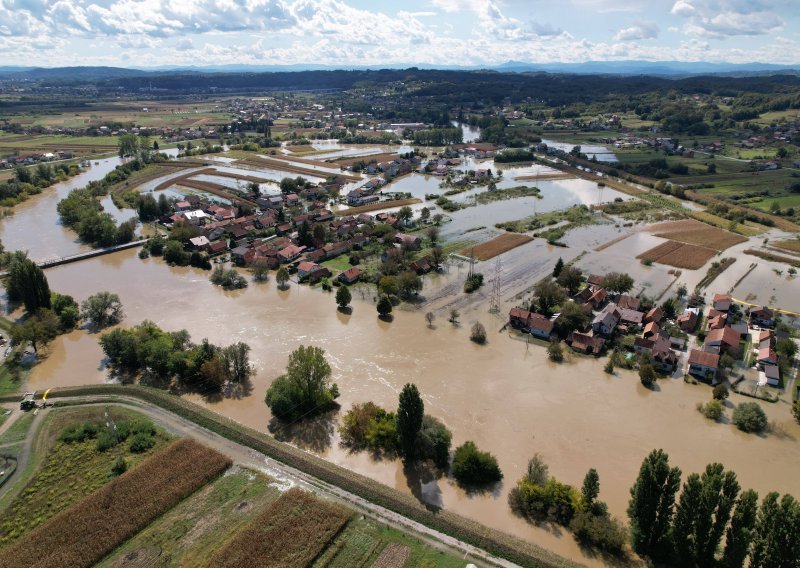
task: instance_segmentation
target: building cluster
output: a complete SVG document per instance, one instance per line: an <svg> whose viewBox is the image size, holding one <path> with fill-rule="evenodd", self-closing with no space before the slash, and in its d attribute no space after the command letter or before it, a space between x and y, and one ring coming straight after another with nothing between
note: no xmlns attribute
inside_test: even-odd
<svg viewBox="0 0 800 568"><path fill-rule="evenodd" d="M27 166L39 163L45 163L57 160L72 159L75 155L70 151L53 151L55 152L37 153L33 153L22 156L14 156L0 157L0 169L4 169L13 168L19 166Z"/></svg>
<svg viewBox="0 0 800 568"><path fill-rule="evenodd" d="M705 325L705 337L702 347L689 352L687 372L695 377L711 382L717 379L722 366L722 358L726 355L733 360L741 359L746 363L754 361L759 373L759 385L780 386L781 371L775 347L778 341L789 336L775 330L775 311L765 306L754 306L748 309L745 318L729 294L716 294L704 317ZM693 320L700 320L699 309L694 308Z"/></svg>

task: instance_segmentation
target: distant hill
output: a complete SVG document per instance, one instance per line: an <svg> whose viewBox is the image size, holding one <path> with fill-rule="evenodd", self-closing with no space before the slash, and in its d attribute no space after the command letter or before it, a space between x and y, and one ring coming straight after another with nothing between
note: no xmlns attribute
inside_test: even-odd
<svg viewBox="0 0 800 568"><path fill-rule="evenodd" d="M696 62L666 61L654 62L634 61L590 61L579 63L531 63L512 61L493 66L448 66L401 64L379 65L374 66L299 64L285 65L243 65L239 64L198 66L163 66L152 68L130 68L85 66L52 68L13 66L0 66L0 77L7 79L32 80L47 80L72 79L85 80L172 74L284 73L291 72L348 70L354 71L415 69L469 71L485 70L509 73L529 73L533 72L562 73L585 75L642 75L668 77L685 77L699 75L720 75L739 76L780 74L800 74L800 65L782 65L756 62L743 64Z"/></svg>

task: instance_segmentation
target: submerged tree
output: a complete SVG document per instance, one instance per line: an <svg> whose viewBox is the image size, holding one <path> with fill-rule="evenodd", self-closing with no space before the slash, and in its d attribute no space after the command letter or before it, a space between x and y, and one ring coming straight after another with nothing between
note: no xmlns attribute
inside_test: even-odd
<svg viewBox="0 0 800 568"><path fill-rule="evenodd" d="M404 386L399 396L399 402L397 414L397 431L402 452L406 458L412 458L415 452L415 444L417 436L421 429L424 412L424 404L417 388L414 384L409 383Z"/></svg>

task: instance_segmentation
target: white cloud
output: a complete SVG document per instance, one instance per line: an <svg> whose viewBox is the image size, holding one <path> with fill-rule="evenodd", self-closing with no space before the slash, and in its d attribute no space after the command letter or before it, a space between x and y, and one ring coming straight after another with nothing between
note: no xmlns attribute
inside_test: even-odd
<svg viewBox="0 0 800 568"><path fill-rule="evenodd" d="M688 19L683 31L692 36L720 39L731 36L755 36L773 33L784 28L784 21L778 14L777 5L784 3L780 0L678 0L672 6L671 13ZM790 7L797 7L790 3Z"/></svg>
<svg viewBox="0 0 800 568"><path fill-rule="evenodd" d="M642 22L630 27L619 30L613 37L614 41L622 42L652 39L658 38L659 32L659 27L653 22Z"/></svg>

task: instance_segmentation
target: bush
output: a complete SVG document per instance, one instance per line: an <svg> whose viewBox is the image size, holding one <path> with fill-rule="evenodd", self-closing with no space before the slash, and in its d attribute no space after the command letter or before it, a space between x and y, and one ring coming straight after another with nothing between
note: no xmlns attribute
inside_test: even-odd
<svg viewBox="0 0 800 568"><path fill-rule="evenodd" d="M639 373L640 381L645 387L650 388L654 383L656 379L655 371L652 365L648 364L645 364L640 367Z"/></svg>
<svg viewBox="0 0 800 568"><path fill-rule="evenodd" d="M578 511L568 526L579 542L614 555L620 555L624 552L628 536L624 526L617 520L606 515L595 515L588 511Z"/></svg>
<svg viewBox="0 0 800 568"><path fill-rule="evenodd" d="M489 453L480 451L473 441L468 441L455 450L452 471L454 476L459 483L466 485L485 485L500 481L503 477L495 457Z"/></svg>
<svg viewBox="0 0 800 568"><path fill-rule="evenodd" d="M212 273L210 280L214 285L218 285L227 290L239 289L246 288L248 285L246 278L240 274L234 269L227 270L221 266L217 266Z"/></svg>
<svg viewBox="0 0 800 568"><path fill-rule="evenodd" d="M548 356L551 361L558 362L562 362L564 358L563 349L559 342L555 342L550 343L547 349Z"/></svg>
<svg viewBox="0 0 800 568"><path fill-rule="evenodd" d="M723 384L719 384L713 388L712 395L714 399L720 401L728 398L729 394L728 388Z"/></svg>
<svg viewBox="0 0 800 568"><path fill-rule="evenodd" d="M483 275L480 273L474 273L468 277L464 284L464 292L471 293L479 289L483 284Z"/></svg>
<svg viewBox="0 0 800 568"><path fill-rule="evenodd" d="M738 405L733 412L732 421L739 429L745 432L761 432L765 430L768 423L766 415L761 407L756 402L746 402Z"/></svg>
<svg viewBox="0 0 800 568"><path fill-rule="evenodd" d="M442 422L432 416L423 415L422 427L418 435L417 446L420 458L432 460L439 468L444 469L448 466L452 434Z"/></svg>
<svg viewBox="0 0 800 568"><path fill-rule="evenodd" d="M509 505L515 513L536 521L553 521L566 526L570 523L576 511L580 509L580 495L574 487L551 478L542 485L530 482L527 478L523 478L509 494Z"/></svg>
<svg viewBox="0 0 800 568"><path fill-rule="evenodd" d="M476 343L482 344L486 342L486 331L484 326L480 322L476 322L472 327L470 337L471 340Z"/></svg>
<svg viewBox="0 0 800 568"><path fill-rule="evenodd" d="M138 432L132 436L130 446L130 451L134 453L141 453L146 451L155 445L155 437L144 432Z"/></svg>
<svg viewBox="0 0 800 568"><path fill-rule="evenodd" d="M75 443L82 442L88 439L93 439L97 436L98 428L96 423L87 421L79 424L75 424L64 429L59 436L59 441L70 444Z"/></svg>
<svg viewBox="0 0 800 568"><path fill-rule="evenodd" d="M96 439L96 449L100 452L104 452L114 447L118 444L118 439L114 432L109 429L105 429Z"/></svg>
<svg viewBox="0 0 800 568"><path fill-rule="evenodd" d="M127 471L127 463L123 457L119 456L115 461L113 465L111 470L112 474L116 476L120 475L126 471Z"/></svg>
<svg viewBox="0 0 800 568"><path fill-rule="evenodd" d="M706 404L698 403L698 409L706 418L717 421L722 417L724 408L722 403L720 400L714 399Z"/></svg>

